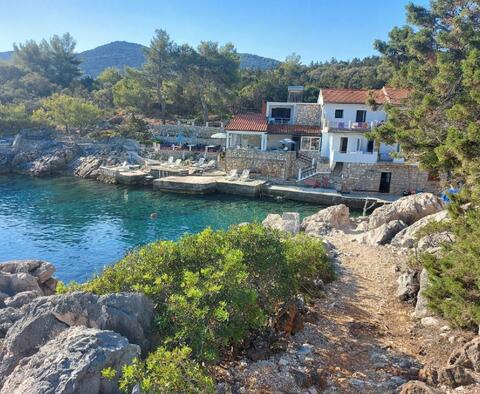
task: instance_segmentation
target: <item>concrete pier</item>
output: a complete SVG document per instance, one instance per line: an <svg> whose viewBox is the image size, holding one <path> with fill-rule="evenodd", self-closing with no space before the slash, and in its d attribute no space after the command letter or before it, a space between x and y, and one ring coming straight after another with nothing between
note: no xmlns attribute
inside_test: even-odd
<svg viewBox="0 0 480 394"><path fill-rule="evenodd" d="M400 197L383 194L357 193L342 194L334 190L327 189L274 185L270 185L264 189L264 194L271 197L281 197L287 199L324 205L329 205L344 204L353 209L363 209L367 200L369 207L372 203L374 208L383 205L392 203Z"/></svg>
<svg viewBox="0 0 480 394"><path fill-rule="evenodd" d="M153 187L156 190L180 193L197 194L203 194L216 192L253 197L261 195L262 189L266 182L258 180L243 181L227 181L224 177L210 176L172 176L153 180Z"/></svg>

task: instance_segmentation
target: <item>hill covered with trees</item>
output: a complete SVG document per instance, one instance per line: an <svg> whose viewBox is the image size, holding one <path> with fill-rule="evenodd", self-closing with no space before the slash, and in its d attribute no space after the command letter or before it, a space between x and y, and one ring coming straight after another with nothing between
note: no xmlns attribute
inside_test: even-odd
<svg viewBox="0 0 480 394"><path fill-rule="evenodd" d="M78 59L81 61L80 68L83 74L95 78L99 76L105 69L112 67L122 70L127 67L136 68L141 68L145 62L145 50L148 49L144 45L122 41L116 41L88 50L78 53ZM272 69L278 66L281 62L277 60L247 53L239 53L240 65L240 69L254 69L263 71ZM6 52L0 52L0 60L5 61L11 61L13 57L14 51L8 51Z"/></svg>

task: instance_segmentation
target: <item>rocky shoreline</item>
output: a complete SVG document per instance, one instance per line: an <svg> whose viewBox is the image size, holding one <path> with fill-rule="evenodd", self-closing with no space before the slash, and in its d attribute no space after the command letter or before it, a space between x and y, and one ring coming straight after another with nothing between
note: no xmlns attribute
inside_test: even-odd
<svg viewBox="0 0 480 394"><path fill-rule="evenodd" d="M36 130L34 131L23 131L10 140L5 144L0 145L0 174L6 174L10 173L34 176L61 175L71 175L85 178L98 179L100 165L116 165L127 161L132 164L136 164L140 158L138 154L139 146L136 141L122 138L113 138L100 142L78 139L69 139L50 130Z"/></svg>
<svg viewBox="0 0 480 394"><path fill-rule="evenodd" d="M311 283L313 289L324 291L325 298L317 296L307 302L301 298L278 314L275 339L260 336L252 339L250 346L239 359L224 362L215 369L218 393L288 392L296 393L339 392L407 393L474 392L480 387L480 341L473 333L455 331L444 321L430 312L423 293L429 285L427 272L408 265L409 254L419 250L440 253L440 242L451 240L451 234L435 234L418 238L419 230L430 222L449 220L442 200L431 194L425 193L406 197L377 209L368 217L350 218L349 208L344 205L331 206L301 221L299 213L269 214L263 225L294 234L301 232L322 239L339 272L339 279L326 287L321 283ZM151 332L154 305L146 296L135 293L123 293L100 296L83 292L56 294L55 267L50 263L39 260L0 262L0 393L86 392L118 393L117 381L103 378L101 371L106 368L118 369L150 351L153 340ZM398 333L392 336L390 325L399 322ZM383 307L376 307L377 302L386 303ZM439 350L440 342L447 350ZM377 288L368 288L375 281ZM364 276L372 276L366 282Z"/></svg>

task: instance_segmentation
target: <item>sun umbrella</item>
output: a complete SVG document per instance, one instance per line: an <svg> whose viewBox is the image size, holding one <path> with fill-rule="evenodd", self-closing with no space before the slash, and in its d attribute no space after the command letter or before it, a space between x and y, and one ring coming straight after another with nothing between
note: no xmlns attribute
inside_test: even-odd
<svg viewBox="0 0 480 394"><path fill-rule="evenodd" d="M211 138L216 139L226 139L227 136L226 133L218 132L220 133L216 133L211 136Z"/></svg>
<svg viewBox="0 0 480 394"><path fill-rule="evenodd" d="M295 141L292 140L288 138L286 138L279 141L279 142L285 145L291 144L295 144Z"/></svg>

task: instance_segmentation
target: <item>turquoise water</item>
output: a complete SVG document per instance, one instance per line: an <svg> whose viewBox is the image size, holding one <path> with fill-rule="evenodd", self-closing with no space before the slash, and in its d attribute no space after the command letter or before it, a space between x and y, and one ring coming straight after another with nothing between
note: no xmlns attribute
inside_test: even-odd
<svg viewBox="0 0 480 394"><path fill-rule="evenodd" d="M156 192L148 188L135 188L102 184L94 181L70 177L46 178L34 178L18 176L0 176L0 261L33 258L43 259L54 263L57 268L56 276L63 281L75 280L81 282L88 279L105 265L113 263L123 257L127 251L158 239L174 240L186 233L197 232L209 226L215 229L225 228L232 224L248 221L261 220L270 212L279 213L290 211L300 212L303 217L319 210L322 206L286 201L279 202L268 199L254 199L223 195L191 196ZM157 220L149 217L154 211L158 214Z"/></svg>

